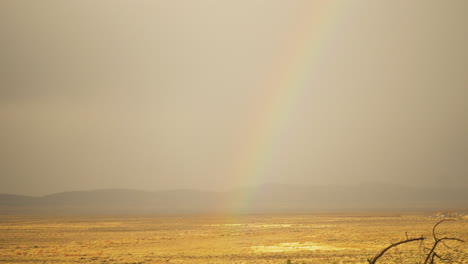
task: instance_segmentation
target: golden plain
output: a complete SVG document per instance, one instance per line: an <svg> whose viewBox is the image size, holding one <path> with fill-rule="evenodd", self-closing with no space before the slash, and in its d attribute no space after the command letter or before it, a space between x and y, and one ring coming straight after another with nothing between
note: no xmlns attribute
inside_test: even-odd
<svg viewBox="0 0 468 264"><path fill-rule="evenodd" d="M421 263L424 259L425 253L432 242L432 227L439 219L423 213L334 213L316 214L253 215L228 216L220 215L148 216L104 217L100 216L78 217L32 217L4 216L0 218L0 263L123 263L127 264L160 263L321 263L364 263L392 243L404 240L408 237L418 237L422 235L427 238L423 243L415 242L398 246L387 252L378 262L383 263ZM445 245L438 248L438 254L448 259L437 263L468 263L468 249L464 243L456 241L448 241ZM468 222L462 219L442 223L436 231L441 235L468 240Z"/></svg>

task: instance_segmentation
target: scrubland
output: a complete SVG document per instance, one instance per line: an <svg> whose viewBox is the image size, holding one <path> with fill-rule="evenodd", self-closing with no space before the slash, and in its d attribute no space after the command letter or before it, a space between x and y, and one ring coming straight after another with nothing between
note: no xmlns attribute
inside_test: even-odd
<svg viewBox="0 0 468 264"><path fill-rule="evenodd" d="M262 215L239 215L235 216L215 215L114 217L82 216L78 217L24 216L0 216L0 263L127 263L259 263L365 263L382 249L394 242L423 235L428 238L423 244L417 242L405 244L390 250L378 263L418 263L422 261L425 248L431 245L432 227L439 220L422 213L349 213ZM449 259L437 263L468 263L468 248L465 243L449 241L439 247L439 254ZM468 240L468 222L464 220L445 222L437 228L440 234Z"/></svg>

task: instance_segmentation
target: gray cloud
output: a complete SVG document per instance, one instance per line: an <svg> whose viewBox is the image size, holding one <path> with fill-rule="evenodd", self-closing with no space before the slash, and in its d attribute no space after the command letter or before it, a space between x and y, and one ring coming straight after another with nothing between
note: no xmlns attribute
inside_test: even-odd
<svg viewBox="0 0 468 264"><path fill-rule="evenodd" d="M1 1L0 6L0 120L2 124L0 156L1 192L39 194L65 190L108 188L164 189L171 188L233 188L233 172L244 155L251 155L246 144L250 140L262 106L287 70L304 71L303 82L290 85L303 85L284 121L273 131L259 131L265 138L274 132L278 135L269 143L269 152L262 156L264 172L258 182L283 182L313 184L327 184L377 181L416 185L468 186L468 145L467 72L468 67L466 1L443 3L437 1L387 2L363 1L353 5L342 2L324 4L319 1L199 1ZM320 40L316 56L300 65L288 65L289 56L309 39Z"/></svg>

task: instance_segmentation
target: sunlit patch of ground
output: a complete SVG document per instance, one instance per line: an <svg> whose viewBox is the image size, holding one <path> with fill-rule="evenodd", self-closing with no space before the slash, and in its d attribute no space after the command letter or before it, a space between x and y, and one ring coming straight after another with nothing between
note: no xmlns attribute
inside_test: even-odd
<svg viewBox="0 0 468 264"><path fill-rule="evenodd" d="M348 248L343 248L331 246L316 244L318 243L306 242L302 243L298 242L292 242L288 243L280 243L275 245L269 246L252 246L251 249L255 252L259 252L263 253L268 252L288 252L303 251L326 250L345 250Z"/></svg>
<svg viewBox="0 0 468 264"><path fill-rule="evenodd" d="M220 227L235 227L256 228L328 228L336 226L334 225L325 225L321 224L321 225L316 224L314 225L294 224L267 224L265 223L257 224L237 223L233 224L231 223L229 224L213 224L205 225L203 226Z"/></svg>
<svg viewBox="0 0 468 264"><path fill-rule="evenodd" d="M241 223L237 223L235 224L216 224L204 225L206 226L221 227L219 226L232 227L243 227L262 228L285 228L294 226L291 224L251 224Z"/></svg>

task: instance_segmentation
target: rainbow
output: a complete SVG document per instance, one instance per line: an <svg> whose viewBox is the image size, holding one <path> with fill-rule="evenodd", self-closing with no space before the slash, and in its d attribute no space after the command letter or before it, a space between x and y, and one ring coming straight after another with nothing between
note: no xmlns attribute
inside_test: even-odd
<svg viewBox="0 0 468 264"><path fill-rule="evenodd" d="M266 171L275 148L281 140L281 133L297 101L308 87L309 73L313 71L321 51L326 45L330 35L339 20L339 14L345 2L329 1L305 1L293 35L292 41L281 57L280 61L275 66L270 79L261 82L262 87L268 90L263 101L257 106L253 120L250 125L247 140L243 146L241 146L233 167L227 174L229 181L228 186L254 186L262 181L267 175ZM248 210L254 193L248 191L243 193L234 192L227 202L228 210L233 214ZM314 9L314 15L309 14Z"/></svg>

